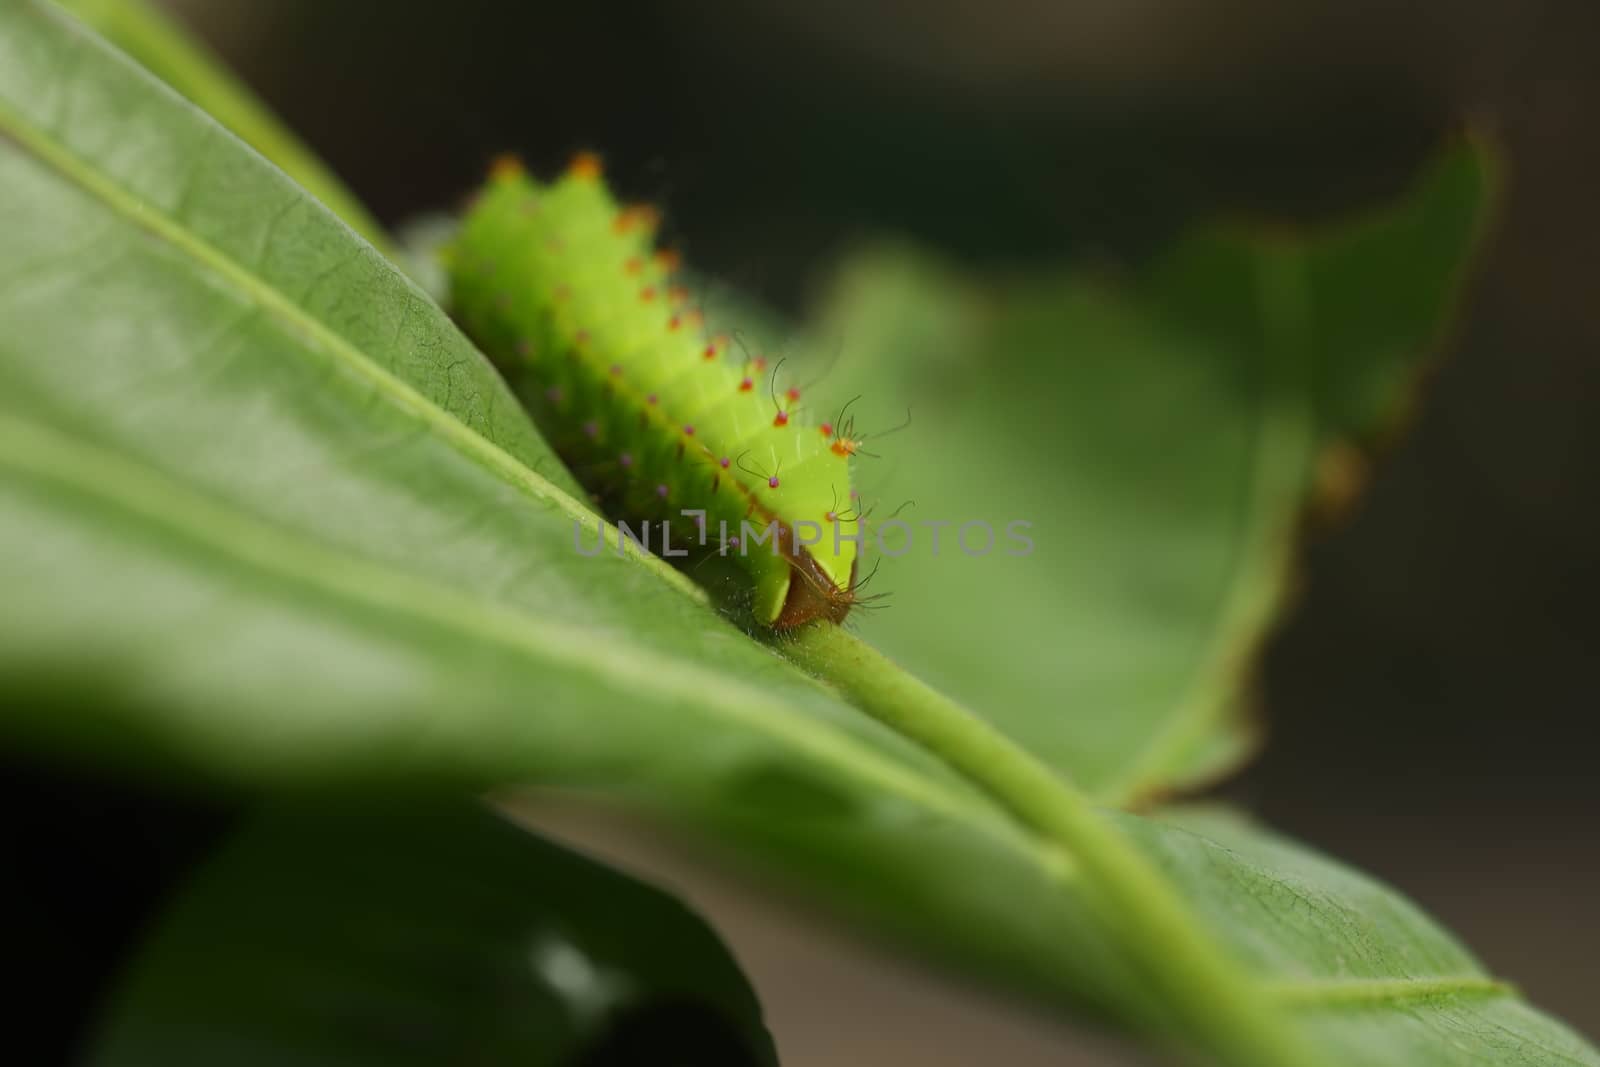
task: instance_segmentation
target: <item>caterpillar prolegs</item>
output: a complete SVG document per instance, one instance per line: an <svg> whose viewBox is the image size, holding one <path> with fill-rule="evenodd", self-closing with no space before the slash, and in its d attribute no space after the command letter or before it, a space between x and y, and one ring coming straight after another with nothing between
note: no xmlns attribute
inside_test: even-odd
<svg viewBox="0 0 1600 1067"><path fill-rule="evenodd" d="M539 183L510 159L496 164L446 256L456 317L508 377L557 451L612 518L656 526L677 545L692 545L723 558L749 583L749 607L758 623L782 631L820 618L841 623L856 601L858 548L849 467L860 443L847 426L808 423L800 414L798 389L781 385L763 357L735 356L727 336L711 332L675 277L680 266L674 252L654 249L656 217L652 209L619 205L605 186L597 158L583 154L554 183Z"/></svg>

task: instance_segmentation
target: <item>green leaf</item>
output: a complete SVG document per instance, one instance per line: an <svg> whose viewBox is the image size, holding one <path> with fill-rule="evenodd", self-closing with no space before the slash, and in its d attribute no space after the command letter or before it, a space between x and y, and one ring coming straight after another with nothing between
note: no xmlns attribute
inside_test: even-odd
<svg viewBox="0 0 1600 1067"><path fill-rule="evenodd" d="M1184 885L1196 913L1256 972L1275 976L1267 985L1269 996L1294 1012L1317 1046L1336 1052L1335 1061L1348 1064L1469 1065L1596 1064L1600 1054L1580 1036L1527 1006L1508 985L1491 979L1461 945L1391 888L1226 812L1180 808L1147 820L1124 815L1117 821L1165 873Z"/></svg>
<svg viewBox="0 0 1600 1067"><path fill-rule="evenodd" d="M28 1L0 7L0 228L9 242L0 280L0 719L8 743L197 772L239 785L489 783L516 780L588 788L715 833L745 860L783 868L846 911L966 968L1228 1063L1265 1066L1600 1063L1455 952L1415 950L1449 940L1386 891L1271 849L1264 858L1155 821L1091 811L1071 789L985 727L916 685L842 636L801 649L862 662L905 728L960 772L733 630L656 563L573 552L574 489L484 363L430 302L333 217L198 112L49 8ZM1251 900L1301 901L1318 890L1330 920L1307 921ZM1373 981L1398 994L1351 1013Z"/></svg>
<svg viewBox="0 0 1600 1067"><path fill-rule="evenodd" d="M1279 1062L1378 1067L1568 1067L1600 1065L1600 1053L1575 1032L1526 1004L1512 986L1492 978L1460 943L1392 888L1238 818L1209 811L1173 809L1146 817L1106 813L1117 830L1184 896L1196 922L1257 980L1260 1002L1293 1024L1314 1050ZM1096 1015L1108 1015L1169 1045L1194 1052L1193 1026L1174 1022L1170 1007L1150 1002L1148 985L1160 979L1087 918L1082 899L1091 889L1069 873L1066 894L1013 854L933 828L916 827L914 839L885 838L864 827L820 843L827 822L817 819L797 827L742 818L730 832L759 844L769 861L798 878L813 877L818 855L832 868L820 890L839 906L881 929L926 942L929 929L941 930L940 951L955 951L967 968ZM1225 1051L1217 1063L1256 1062Z"/></svg>
<svg viewBox="0 0 1600 1067"><path fill-rule="evenodd" d="M559 1067L577 1064L775 1064L778 1059L761 1021L759 1005L732 958L702 921L667 896L512 827L481 807L460 803L359 805L326 799L316 804L280 805L255 818L205 866L160 918L102 1020L89 1064L100 1067L144 1065L424 1065L472 1063Z"/></svg>
<svg viewBox="0 0 1600 1067"><path fill-rule="evenodd" d="M382 227L330 169L196 39L145 0L57 0L60 4L172 86L285 171L378 248L387 250L387 239Z"/></svg>
<svg viewBox="0 0 1600 1067"><path fill-rule="evenodd" d="M1403 200L1379 213L1297 235L1220 227L1195 234L1152 263L1123 275L1082 270L996 282L968 279L913 251L888 248L864 255L840 273L823 328L847 353L827 384L838 397L863 396L851 410L869 433L913 417L905 432L866 447L886 458L863 466L862 490L881 522L904 501L915 541L899 558L882 558L878 586L893 591L889 608L865 620L862 632L920 673L981 710L1020 743L1114 805L1212 777L1237 763L1256 743L1241 699L1252 654L1285 594L1293 540L1317 485L1360 470L1356 442L1393 421L1456 300L1462 271L1481 229L1491 179L1489 161L1478 146L1462 143L1443 155ZM990 554L974 559L957 542L963 523L986 523L998 538ZM1013 557L1004 530L1010 521L1030 522L1031 554ZM905 532L888 532L889 553L900 552ZM986 544L982 525L967 532L974 550ZM945 523L936 555L929 522Z"/></svg>
<svg viewBox="0 0 1600 1067"><path fill-rule="evenodd" d="M394 778L453 770L479 782L529 773L528 752L561 752L546 772L587 764L625 782L635 760L654 761L688 716L716 727L723 752L686 752L676 774L780 736L919 795L926 787L898 765L934 766L708 612L685 578L651 557L578 554L576 524L593 550L592 515L563 490L578 492L484 359L410 283L276 170L46 6L28 2L0 10L0 218L13 256L0 277L0 454L16 504L5 511L11 602L3 658L11 677L42 695L10 724L71 743L121 744L130 723L222 772L272 778L371 773ZM194 661L195 641L231 644L231 661ZM232 610L206 588L250 576ZM138 661L150 666L148 686L107 685ZM241 684L256 692L216 716L210 703ZM342 716L326 717L316 703L361 694ZM48 566L54 552L83 555L81 568ZM477 680L458 690L452 673L476 661ZM59 703L110 710L63 718ZM616 743L644 746L622 762L610 751ZM459 704L462 712L437 723L437 709Z"/></svg>

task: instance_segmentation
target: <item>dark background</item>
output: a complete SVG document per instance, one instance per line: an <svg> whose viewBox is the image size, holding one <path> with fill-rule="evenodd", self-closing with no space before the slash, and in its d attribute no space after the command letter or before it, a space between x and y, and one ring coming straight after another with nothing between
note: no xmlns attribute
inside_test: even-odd
<svg viewBox="0 0 1600 1067"><path fill-rule="evenodd" d="M1265 654L1260 700L1271 732L1263 758L1227 791L1291 834L1400 886L1544 1007L1600 1038L1600 788L1595 779L1600 572L1600 315L1593 286L1600 273L1599 6L1590 0L1392 4L1375 0L1140 0L743 3L525 4L484 0L194 0L174 5L389 224L458 203L493 154L512 148L546 172L579 147L599 147L624 191L661 202L693 262L780 303L796 307L833 253L864 233L907 233L969 263L1003 265L1080 253L1136 259L1192 219L1219 211L1306 218L1394 191L1445 130L1467 118L1498 136L1510 178L1491 245L1411 433L1394 445L1351 517L1307 546L1301 596ZM202 842L218 818L204 814L189 835ZM172 821L147 820L154 841Z"/></svg>

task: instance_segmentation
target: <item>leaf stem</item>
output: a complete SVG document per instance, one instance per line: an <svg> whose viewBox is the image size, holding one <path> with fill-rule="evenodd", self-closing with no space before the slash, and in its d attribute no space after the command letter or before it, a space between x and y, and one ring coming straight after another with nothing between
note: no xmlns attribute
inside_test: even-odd
<svg viewBox="0 0 1600 1067"><path fill-rule="evenodd" d="M1320 1064L1325 1061L1281 1016L1261 989L1203 928L1167 880L1110 826L1085 795L986 722L925 684L839 626L817 623L780 642L782 652L801 667L832 682L868 714L923 747L974 784L1027 828L1067 851L1075 861L1079 886L1100 920L1109 927L1162 1000L1170 1039L1199 1035L1207 1049L1234 1064L1279 1067Z"/></svg>

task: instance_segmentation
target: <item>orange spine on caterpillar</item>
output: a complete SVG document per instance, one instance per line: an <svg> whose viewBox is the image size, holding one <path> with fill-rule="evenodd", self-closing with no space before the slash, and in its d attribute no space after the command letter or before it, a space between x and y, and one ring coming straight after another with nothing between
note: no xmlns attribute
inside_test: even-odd
<svg viewBox="0 0 1600 1067"><path fill-rule="evenodd" d="M847 414L819 426L806 423L799 388L778 383L779 367L731 349L729 335L713 332L676 277L681 265L676 251L653 248L659 217L650 206L617 204L602 180L599 157L584 152L552 183L539 183L509 157L496 161L446 256L455 315L513 383L552 444L612 517L681 528L686 514L696 516L692 532L749 579L749 605L758 623L780 631L819 619L841 622L857 602L858 516L837 504L850 499L850 459L862 450Z"/></svg>

